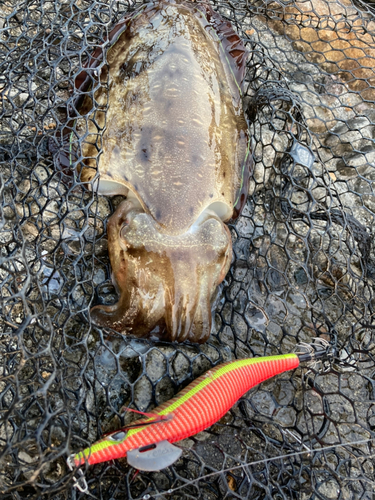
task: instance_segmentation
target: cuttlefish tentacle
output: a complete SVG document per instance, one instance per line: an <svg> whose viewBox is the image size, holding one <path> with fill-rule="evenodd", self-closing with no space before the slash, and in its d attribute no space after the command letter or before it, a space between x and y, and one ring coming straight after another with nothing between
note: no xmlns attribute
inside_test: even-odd
<svg viewBox="0 0 375 500"><path fill-rule="evenodd" d="M187 234L175 239L179 249L169 255L174 273L174 280L170 283L173 291L167 295L165 318L169 338L180 341L191 340L204 343L209 337L211 328L211 298L212 292L223 279L228 271L232 252L231 237L227 228L216 215L208 211L203 214L193 230ZM184 245L187 240L188 244Z"/></svg>
<svg viewBox="0 0 375 500"><path fill-rule="evenodd" d="M164 320L167 332L166 338L171 341L183 341L189 339L204 342L210 336L211 314L211 305L210 300L213 289L221 282L228 270L232 251L231 238L228 229L212 211L205 211L185 234L171 235L162 233L160 227L149 214L144 213L133 201L124 201L108 222L109 251L113 270L113 280L120 294L120 300L116 306L96 306L91 311L91 317L94 323L103 327L110 327L120 332L130 332L137 336L145 335Z"/></svg>
<svg viewBox="0 0 375 500"><path fill-rule="evenodd" d="M190 332L189 339L196 342L201 343L205 342L209 338L211 330L211 302L212 290L216 289L217 285L223 281L230 268L232 253L232 245L227 247L222 264L220 274L215 281L211 280L214 274L213 272L205 274L208 280L202 281L200 285L198 306L195 314L194 323ZM231 242L231 236L227 226L223 225L228 241Z"/></svg>
<svg viewBox="0 0 375 500"><path fill-rule="evenodd" d="M143 211L135 200L125 200L109 219L107 225L109 255L112 265L112 281L120 296L118 303L114 305L97 305L91 309L91 319L94 323L103 327L109 327L118 331L124 331L125 329L141 337L147 334L163 316L163 309L156 307L156 303L151 304L147 302L147 297L142 297L142 290L127 284L132 272L132 261L127 258L127 253L128 249L121 236L121 230L130 223L131 218ZM134 326L137 326L137 332L132 332ZM124 288L128 290L127 293L123 293ZM139 270L140 275L143 270Z"/></svg>
<svg viewBox="0 0 375 500"><path fill-rule="evenodd" d="M173 288L168 295L168 301L166 301L166 312L165 316L166 324L172 340L185 341L188 337L193 325L195 323L198 310L200 303L200 292L199 277L196 275L199 274L199 270L189 263L180 266L174 263L176 278L173 284ZM210 306L208 299L208 307Z"/></svg>

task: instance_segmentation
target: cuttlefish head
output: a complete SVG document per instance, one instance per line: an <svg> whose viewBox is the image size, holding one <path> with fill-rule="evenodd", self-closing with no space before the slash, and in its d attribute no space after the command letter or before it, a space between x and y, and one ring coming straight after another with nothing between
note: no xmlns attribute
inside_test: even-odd
<svg viewBox="0 0 375 500"><path fill-rule="evenodd" d="M232 250L230 233L227 227L215 213L208 210L183 234L166 234L157 222L132 201L124 201L108 221L108 241L109 253L112 269L112 278L120 297L118 303L112 306L95 306L91 311L91 317L94 323L103 327L109 327L124 334L145 336L159 325L165 325L166 329L165 340L181 342L187 340L202 343L209 338L211 327L211 301L217 285L222 281L229 270Z"/></svg>

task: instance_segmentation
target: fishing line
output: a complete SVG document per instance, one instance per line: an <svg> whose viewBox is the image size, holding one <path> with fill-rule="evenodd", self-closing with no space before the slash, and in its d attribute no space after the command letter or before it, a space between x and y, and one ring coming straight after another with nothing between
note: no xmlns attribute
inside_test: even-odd
<svg viewBox="0 0 375 500"><path fill-rule="evenodd" d="M171 494L192 484L197 483L202 480L205 480L216 475L247 467L266 463L278 460L286 459L303 455L304 454L311 454L335 449L339 447L343 447L365 444L375 440L375 437L369 439L332 445L317 449L310 449L302 451L259 460L224 469L220 471L214 472L208 474L192 480L182 485L175 488L172 488L163 493L159 493L150 495L146 495L142 498L145 500L151 499L151 497L157 498L167 494ZM375 482L365 477L357 477L353 478L347 477L346 480L351 481L364 481L375 486ZM362 457L355 457L351 460L362 458L366 460L374 457L375 455L369 455Z"/></svg>

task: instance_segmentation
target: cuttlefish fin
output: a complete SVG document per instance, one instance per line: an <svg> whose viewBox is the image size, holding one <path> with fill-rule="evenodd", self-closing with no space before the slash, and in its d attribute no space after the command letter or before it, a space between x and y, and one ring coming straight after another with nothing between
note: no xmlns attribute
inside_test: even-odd
<svg viewBox="0 0 375 500"><path fill-rule="evenodd" d="M220 42L228 63L231 67L232 71L237 83L242 91L246 70L246 64L249 51L245 46L239 36L234 30L232 24L228 21L222 18L221 15L215 12L209 4L201 4L198 8L204 9L206 17L209 22L215 30Z"/></svg>

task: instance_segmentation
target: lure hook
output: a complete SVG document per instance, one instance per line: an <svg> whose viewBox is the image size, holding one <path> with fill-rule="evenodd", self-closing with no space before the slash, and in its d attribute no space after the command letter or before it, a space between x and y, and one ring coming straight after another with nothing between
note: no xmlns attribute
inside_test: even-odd
<svg viewBox="0 0 375 500"><path fill-rule="evenodd" d="M306 362L309 367L314 367L320 361L330 361L334 358L335 354L335 350L331 344L326 340L320 337L316 337L311 344L306 343L302 342L296 345L294 352L298 357L300 362Z"/></svg>
<svg viewBox="0 0 375 500"><path fill-rule="evenodd" d="M87 493L88 491L88 485L83 472L82 469L78 469L78 472L79 476L77 480L77 478L73 476L73 483L74 481L73 487L77 489L81 492L83 493ZM67 458L66 462L68 467L71 472L75 466L74 459L75 454L73 453Z"/></svg>

